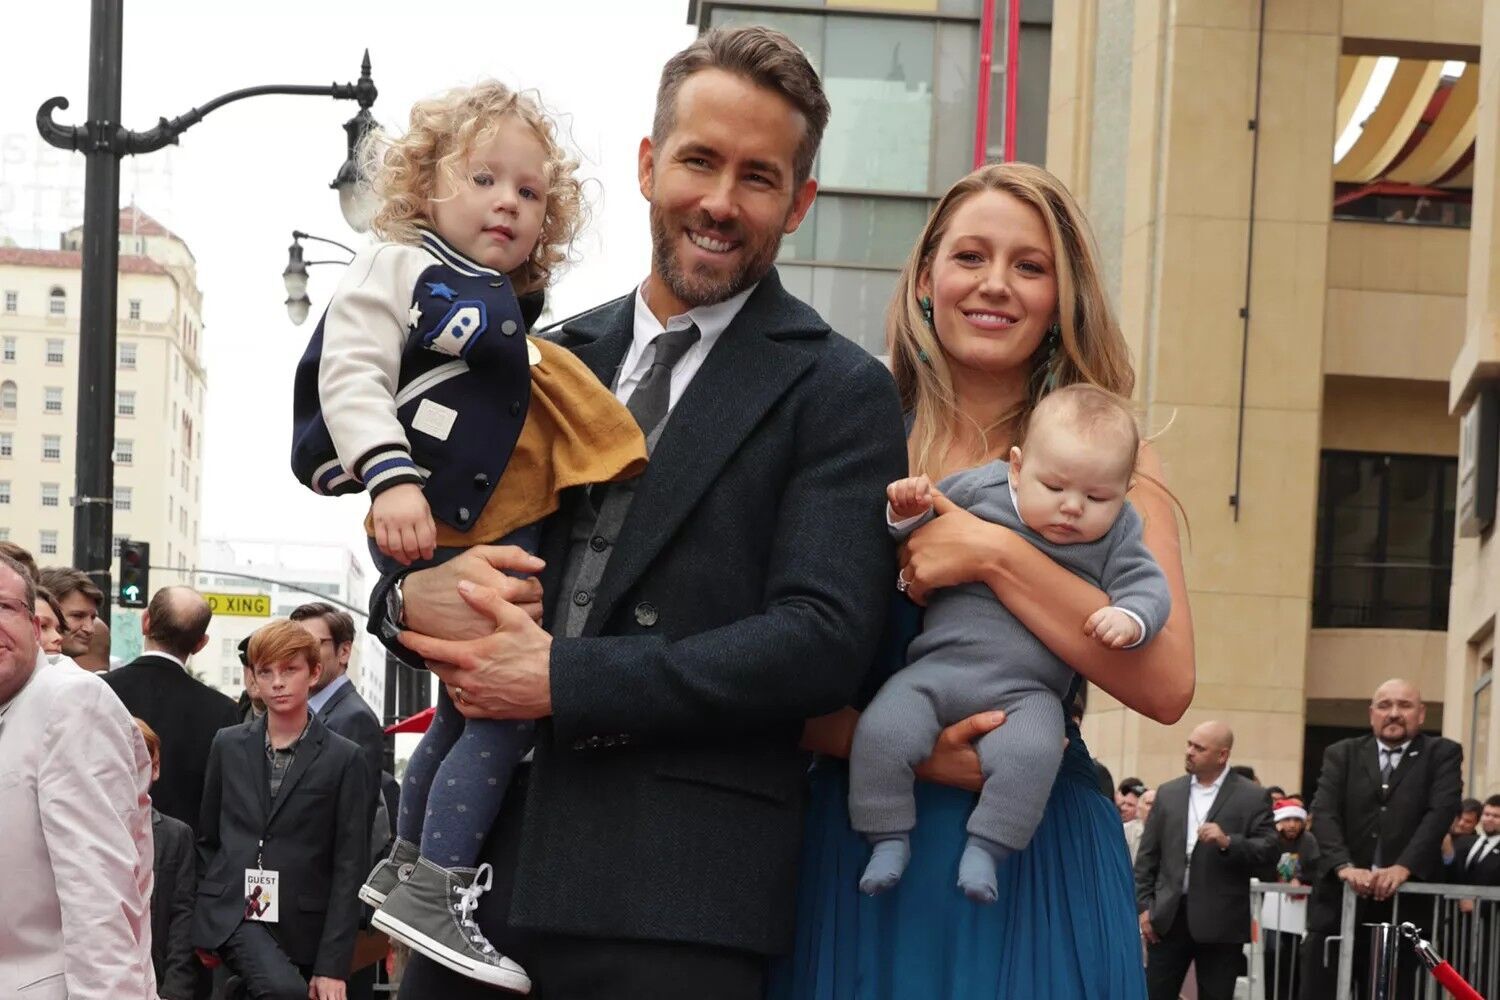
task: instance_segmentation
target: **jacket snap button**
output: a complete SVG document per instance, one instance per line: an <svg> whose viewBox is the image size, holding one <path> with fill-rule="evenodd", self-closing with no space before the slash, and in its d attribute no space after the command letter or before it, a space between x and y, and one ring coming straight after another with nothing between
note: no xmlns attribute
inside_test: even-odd
<svg viewBox="0 0 1500 1000"><path fill-rule="evenodd" d="M510 405L509 412L512 417L519 416L521 409L521 405L519 401L513 401Z"/></svg>
<svg viewBox="0 0 1500 1000"><path fill-rule="evenodd" d="M488 488L490 484L490 480L487 474L482 473L476 474L473 481L475 488L483 490Z"/></svg>
<svg viewBox="0 0 1500 1000"><path fill-rule="evenodd" d="M645 627L652 627L659 621L659 614L656 608L650 603L642 602L635 609L635 619L638 625Z"/></svg>
<svg viewBox="0 0 1500 1000"><path fill-rule="evenodd" d="M601 536L595 535L590 541L590 548L596 552L601 552L605 550L609 544L608 540Z"/></svg>
<svg viewBox="0 0 1500 1000"><path fill-rule="evenodd" d="M580 607L585 607L591 602L592 598L589 592L581 590L575 593L573 597L574 604Z"/></svg>
<svg viewBox="0 0 1500 1000"><path fill-rule="evenodd" d="M469 509L465 507L460 507L456 513L456 519L462 523L467 523L470 519L471 515Z"/></svg>
<svg viewBox="0 0 1500 1000"><path fill-rule="evenodd" d="M501 331L504 336L513 336L517 330L517 325L514 320L508 319L501 323Z"/></svg>

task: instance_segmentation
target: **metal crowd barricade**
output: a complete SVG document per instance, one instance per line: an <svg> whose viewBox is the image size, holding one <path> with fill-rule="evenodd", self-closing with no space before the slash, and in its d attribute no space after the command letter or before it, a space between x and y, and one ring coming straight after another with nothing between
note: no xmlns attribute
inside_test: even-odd
<svg viewBox="0 0 1500 1000"><path fill-rule="evenodd" d="M1500 888L1430 883L1408 883L1397 892L1388 921L1395 927L1409 921L1474 989L1489 1000L1500 1000ZM1248 950L1247 989L1236 994L1249 1000L1298 1000L1289 976L1281 974L1290 968L1299 982L1303 942L1292 935L1262 928ZM1357 897L1346 885L1342 899L1340 932L1326 941L1324 962L1337 950L1337 993L1327 1000L1369 1000L1376 994L1353 992L1355 940L1369 941L1370 927L1355 924ZM1413 997L1417 1000L1443 1000L1448 996L1414 955L1406 955L1395 969L1391 997ZM1307 895L1310 887L1251 881L1252 916L1259 922L1264 911L1275 918L1289 911L1291 897ZM1282 954L1290 944L1291 963ZM1403 942L1398 951L1408 951Z"/></svg>

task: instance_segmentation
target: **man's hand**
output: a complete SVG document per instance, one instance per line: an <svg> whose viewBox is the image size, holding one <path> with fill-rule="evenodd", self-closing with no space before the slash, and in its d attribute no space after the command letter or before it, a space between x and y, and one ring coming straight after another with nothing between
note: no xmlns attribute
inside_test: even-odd
<svg viewBox="0 0 1500 1000"><path fill-rule="evenodd" d="M1141 935L1148 944L1154 944L1159 943L1159 938L1151 924L1148 911L1142 911L1139 915L1139 920Z"/></svg>
<svg viewBox="0 0 1500 1000"><path fill-rule="evenodd" d="M413 631L401 631L398 641L425 659L446 686L457 710L467 718L534 720L551 714L550 681L550 651L553 638L520 608L506 601L497 591L462 579L455 587L463 601L490 623L490 632L478 638L458 640L436 638Z"/></svg>
<svg viewBox="0 0 1500 1000"><path fill-rule="evenodd" d="M1340 870L1337 875L1340 880L1351 886L1357 895L1364 896L1369 896L1371 892L1372 872L1368 869L1359 868L1351 866Z"/></svg>
<svg viewBox="0 0 1500 1000"><path fill-rule="evenodd" d="M1376 900L1385 900L1395 893L1410 877L1410 870L1400 865L1387 866L1372 870L1371 891Z"/></svg>
<svg viewBox="0 0 1500 1000"><path fill-rule="evenodd" d="M934 490L929 477L922 475L898 480L888 485L887 494L892 514L896 520L903 520L923 514L932 507Z"/></svg>
<svg viewBox="0 0 1500 1000"><path fill-rule="evenodd" d="M420 486L413 483L402 483L380 492L373 500L373 524L376 544L381 552L406 566L420 558L429 559L434 556L436 540L436 526L428 504Z"/></svg>
<svg viewBox="0 0 1500 1000"><path fill-rule="evenodd" d="M1084 634L1093 637L1102 645L1108 648L1118 649L1133 645L1141 638L1141 628L1134 618L1118 608L1108 606L1095 611L1084 624Z"/></svg>
<svg viewBox="0 0 1500 1000"><path fill-rule="evenodd" d="M402 625L424 635L453 639L477 638L495 631L495 621L474 608L458 591L458 582L466 580L492 590L507 602L518 607L538 623L542 615L542 588L534 575L542 570L545 562L515 546L476 546L440 566L412 572L403 581L405 612ZM520 579L510 573L533 574Z"/></svg>
<svg viewBox="0 0 1500 1000"><path fill-rule="evenodd" d="M310 980L308 996L310 1000L346 1000L346 986L344 981L327 977L315 976Z"/></svg>
<svg viewBox="0 0 1500 1000"><path fill-rule="evenodd" d="M1208 822L1201 825L1198 830L1198 840L1222 850L1227 848L1230 843L1230 838L1216 822Z"/></svg>
<svg viewBox="0 0 1500 1000"><path fill-rule="evenodd" d="M978 755L973 745L975 741L1004 723L1005 713L999 710L975 714L947 728L939 734L931 756L916 768L916 774L925 780L976 791L983 786L983 773Z"/></svg>

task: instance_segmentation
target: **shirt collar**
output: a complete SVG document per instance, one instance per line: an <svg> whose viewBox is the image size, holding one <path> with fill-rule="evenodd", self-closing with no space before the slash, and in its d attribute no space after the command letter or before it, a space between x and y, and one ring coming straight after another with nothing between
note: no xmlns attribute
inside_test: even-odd
<svg viewBox="0 0 1500 1000"><path fill-rule="evenodd" d="M303 729L299 734L288 746L281 748L274 748L271 741L268 718L264 732L265 748L268 755L274 753L293 753L299 748L300 744L307 735L314 717L310 708Z"/></svg>
<svg viewBox="0 0 1500 1000"><path fill-rule="evenodd" d="M7 701L0 705L0 726L2 728L7 715L41 670L49 668L51 664L46 655L38 647L34 669L24 685Z"/></svg>
<svg viewBox="0 0 1500 1000"><path fill-rule="evenodd" d="M1412 741L1409 739L1395 747L1387 747L1384 743L1377 741L1380 752L1398 755L1404 755Z"/></svg>
<svg viewBox="0 0 1500 1000"><path fill-rule="evenodd" d="M310 696L308 702L309 714L319 714L323 708L337 691L351 682L346 672L330 683L320 691Z"/></svg>
<svg viewBox="0 0 1500 1000"><path fill-rule="evenodd" d="M1229 767L1226 765L1216 780L1208 785L1201 784L1195 775L1191 781L1191 786L1198 791L1212 790L1216 792L1222 785L1230 772Z"/></svg>
<svg viewBox="0 0 1500 1000"><path fill-rule="evenodd" d="M163 658L168 660L186 671L186 666L185 662L174 655L164 650L158 649L146 650L143 655Z"/></svg>
<svg viewBox="0 0 1500 1000"><path fill-rule="evenodd" d="M470 277L479 275L492 276L500 276L500 272L480 264L451 245L433 230L425 227L418 227L418 233L423 247L447 265L460 273Z"/></svg>
<svg viewBox="0 0 1500 1000"><path fill-rule="evenodd" d="M703 348L709 348L730 324L758 285L753 286L724 301L692 308L685 313L669 317L665 325L659 322L644 299L644 281L638 288L635 296L633 353L637 355L658 335L668 330L682 329L693 323L699 328Z"/></svg>

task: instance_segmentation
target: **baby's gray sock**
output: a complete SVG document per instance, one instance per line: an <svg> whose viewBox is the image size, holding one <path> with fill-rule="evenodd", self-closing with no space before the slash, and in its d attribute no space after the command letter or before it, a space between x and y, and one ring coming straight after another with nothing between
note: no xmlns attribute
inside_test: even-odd
<svg viewBox="0 0 1500 1000"><path fill-rule="evenodd" d="M995 902L998 896L997 877L997 864L1013 853L1012 849L1002 844L971 834L960 862L958 884L967 897L978 903L988 904Z"/></svg>
<svg viewBox="0 0 1500 1000"><path fill-rule="evenodd" d="M910 859L909 835L904 834L872 835L873 848L872 855L860 879L859 888L863 893L873 896L892 888L900 879Z"/></svg>

